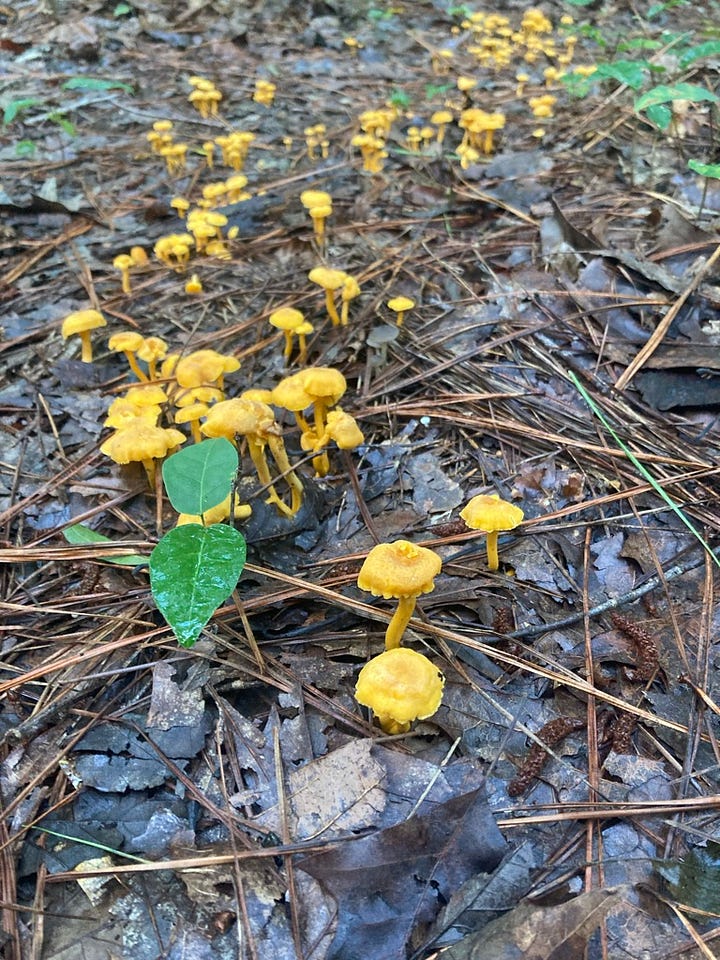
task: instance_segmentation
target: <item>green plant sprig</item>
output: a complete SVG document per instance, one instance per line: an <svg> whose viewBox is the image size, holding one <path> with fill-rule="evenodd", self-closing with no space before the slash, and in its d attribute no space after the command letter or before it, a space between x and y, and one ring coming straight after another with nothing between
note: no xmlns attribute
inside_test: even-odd
<svg viewBox="0 0 720 960"><path fill-rule="evenodd" d="M590 409L640 474L651 486L660 497L670 508L698 541L715 564L720 568L720 559L685 514L681 508L650 473L619 436L607 418L572 371L567 371L567 376Z"/></svg>

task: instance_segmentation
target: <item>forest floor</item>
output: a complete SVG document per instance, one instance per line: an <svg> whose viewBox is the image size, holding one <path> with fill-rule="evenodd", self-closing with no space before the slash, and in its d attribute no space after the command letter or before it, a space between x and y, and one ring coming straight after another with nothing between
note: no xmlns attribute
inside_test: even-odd
<svg viewBox="0 0 720 960"><path fill-rule="evenodd" d="M0 545L2 632L0 744L2 951L7 960L218 958L337 960L714 957L720 928L717 602L720 448L720 257L716 94L720 64L719 3L543 3L548 28L519 1L502 4L503 23L478 6L435 2L114 2L20 2L0 9L1 132ZM225 378L226 396L271 388L302 364L284 365L283 336L267 319L281 305L299 308L310 323L307 364L336 367L348 383L341 404L365 435L356 450L329 449L330 473L318 478L291 414L275 411L306 499L292 518L266 503L243 444L240 488L253 513L235 524L248 541L248 564L193 646L181 647L153 600L146 559L178 519L159 482L152 491L139 463L120 467L101 452L108 406L135 380L106 337L125 330L163 339L172 354L212 348L241 361ZM357 572L373 545L400 539L430 547L443 559L433 590L421 596L402 643L427 655L446 677L442 706L403 734L387 735L353 696L358 673L381 649L393 602L359 590ZM160 237L186 231L172 198L196 205L206 187L237 173L202 146L234 130L254 133L244 167L247 199L225 193L213 201L227 219L218 247L172 269L152 253ZM468 530L458 511L479 493L497 494L524 510L523 524L500 537L500 567L489 570L483 532ZM321 263L349 273L361 286L345 325L333 326L308 272ZM102 312L108 327L93 332L93 363L82 363L78 340L60 335L65 316L88 307ZM355 138L367 110L388 110L391 121L368 171ZM187 152L172 175L147 139L154 123L169 120ZM503 116L503 125L463 154L462 112L473 107ZM318 240L299 194L310 187L332 194L325 238ZM217 114L203 117L189 101L190 77L207 78L222 95ZM135 246L147 253L124 292L114 260ZM401 294L416 302L399 327L386 301ZM272 106L252 99L258 78L277 85ZM430 117L443 108L454 115L442 136Z"/></svg>

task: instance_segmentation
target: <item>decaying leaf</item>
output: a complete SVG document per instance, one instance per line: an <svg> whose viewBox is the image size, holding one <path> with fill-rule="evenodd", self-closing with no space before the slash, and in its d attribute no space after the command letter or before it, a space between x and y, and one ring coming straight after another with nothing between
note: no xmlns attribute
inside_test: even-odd
<svg viewBox="0 0 720 960"><path fill-rule="evenodd" d="M300 868L322 882L338 903L338 928L328 958L347 960L361 954L364 960L404 960L414 930L421 933L456 888L474 874L490 872L502 858L506 846L480 788L437 805L428 815L412 817L400 824L361 839L343 844L332 850L304 858L299 864Z"/></svg>
<svg viewBox="0 0 720 960"><path fill-rule="evenodd" d="M620 901L622 888L586 892L558 906L540 907L522 902L518 907L452 946L443 953L443 960L516 960L521 957L525 960L577 960L582 957L589 938L606 916Z"/></svg>

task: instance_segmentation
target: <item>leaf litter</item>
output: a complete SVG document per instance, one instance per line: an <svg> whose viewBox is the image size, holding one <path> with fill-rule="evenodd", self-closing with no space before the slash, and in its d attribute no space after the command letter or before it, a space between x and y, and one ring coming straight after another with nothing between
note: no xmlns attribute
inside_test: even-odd
<svg viewBox="0 0 720 960"><path fill-rule="evenodd" d="M518 106L515 76L492 71L484 81L508 116L497 156L464 169L435 149L413 154L393 132L388 175L364 176L348 145L360 110L406 94L409 126L432 98L451 94L456 72L434 75L431 53L446 44L457 52L463 14L429 2L398 9L337 1L316 16L308 4L196 5L181 13L153 3L77 8L70 17L22 3L6 17L5 164L2 376L0 384L3 648L2 766L4 950L7 957L134 956L373 958L449 956L630 957L710 954L718 925L697 878L715 849L718 769L715 569L706 553L592 415L566 375L575 372L622 441L713 545L718 532L717 276L699 272L716 245L716 191L685 171L682 152L703 149L708 114L696 108L686 141L659 136L620 99L566 100L541 140ZM312 361L341 367L352 387L346 404L366 433L363 450L311 489L304 515L288 526L256 498L246 532L250 557L235 600L220 607L193 648L181 651L151 603L144 561L174 515L143 492L139 476L112 471L97 452L107 403L122 389L120 367L106 354L90 368L58 335L61 318L91 300L114 320L193 349L220 344L241 358L247 385L274 382L283 374L281 355L268 349L267 312L285 301L315 311L304 276L318 260L296 194L318 182L336 198L326 254L361 277L352 328L313 334ZM189 116L184 79L193 71L213 77L229 97L228 118L263 132L251 175L264 194L225 209L240 238L230 263L218 258L203 265L204 296L190 301L173 274L151 265L124 297L111 259L135 243L149 247L176 222L168 205L177 187L148 157L144 131L166 115L207 138L213 125ZM398 536L431 545L443 554L444 574L420 600L407 642L428 652L448 678L443 706L408 735L386 741L352 698L357 671L380 647L388 615L354 586L360 562L375 542ZM502 572L488 573L481 539L456 523L458 506L487 490L522 504L527 522L501 541ZM378 349L366 341L372 328L392 322L384 303L399 292L419 303L397 336ZM578 43L586 62L602 56L592 36L618 30L601 4ZM263 113L249 97L256 72L278 82L280 107ZM330 156L307 158L303 130L311 121L327 124ZM662 338L656 328L671 307L677 313ZM645 362L630 379L627 367L643 349ZM276 145L290 131L296 143L288 154ZM567 737L542 735L564 719ZM351 34L363 44L353 55L343 42ZM78 523L91 535L67 543Z"/></svg>

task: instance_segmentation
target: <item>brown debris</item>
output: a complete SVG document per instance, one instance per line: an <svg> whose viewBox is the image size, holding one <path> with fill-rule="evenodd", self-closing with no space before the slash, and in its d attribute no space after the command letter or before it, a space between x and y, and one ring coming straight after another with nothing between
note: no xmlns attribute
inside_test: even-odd
<svg viewBox="0 0 720 960"><path fill-rule="evenodd" d="M614 627L623 633L635 644L637 652L637 669L627 672L628 679L634 682L646 683L653 679L658 669L659 657L656 640L644 627L621 614L613 613L611 619Z"/></svg>
<svg viewBox="0 0 720 960"><path fill-rule="evenodd" d="M523 794L540 774L548 758L547 750L537 742L533 742L526 759L520 768L518 774L510 783L508 787L508 796L515 797ZM561 717L547 723L538 731L537 736L547 747L553 747L574 731L585 728L585 721L579 718Z"/></svg>

